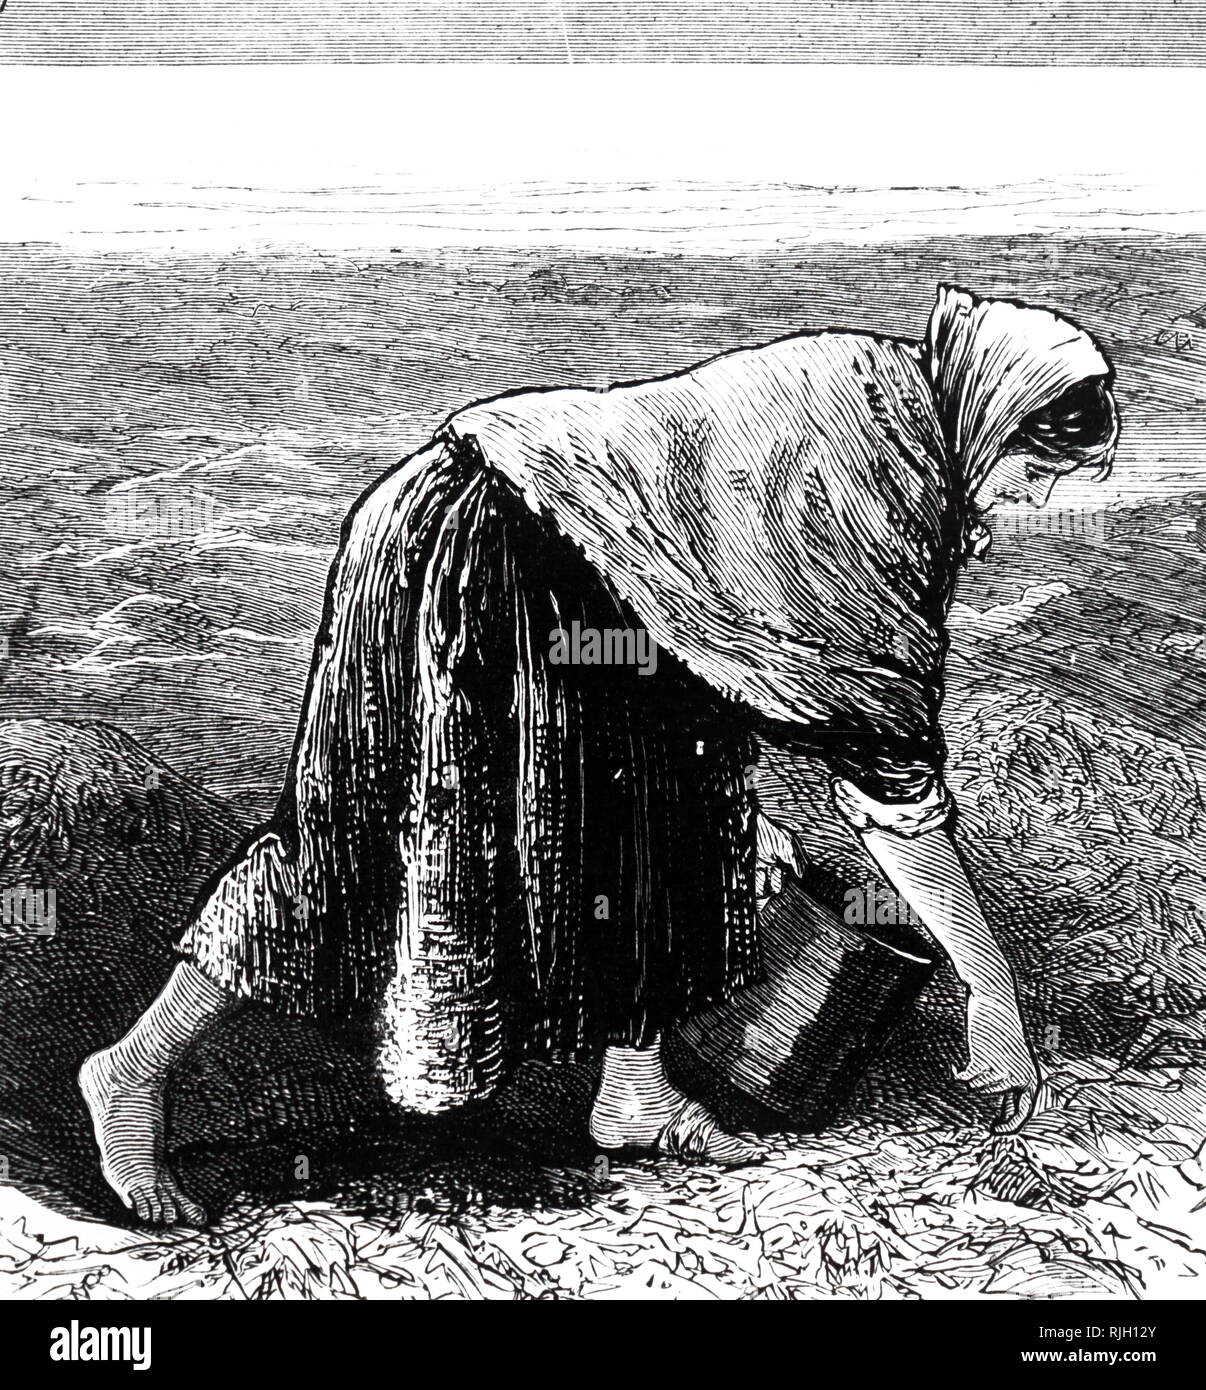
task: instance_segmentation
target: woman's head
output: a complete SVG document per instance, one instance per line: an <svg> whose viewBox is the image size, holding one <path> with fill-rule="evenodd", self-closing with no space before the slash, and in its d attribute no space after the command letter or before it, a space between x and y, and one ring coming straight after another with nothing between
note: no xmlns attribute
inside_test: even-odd
<svg viewBox="0 0 1206 1390"><path fill-rule="evenodd" d="M1085 468L1093 468L1099 480L1111 471L1118 435L1118 416L1108 376L1086 378L1068 389L1048 405L1027 415L1006 443L979 490L977 502L982 511L999 502L1027 502L1035 506L1045 505L1058 478Z"/></svg>
<svg viewBox="0 0 1206 1390"><path fill-rule="evenodd" d="M953 467L958 472L972 528L980 528L977 518L997 501L1028 500L1042 505L1059 476L1083 467L1108 470L1117 442L1118 420L1111 391L1112 367L1104 352L1086 331L1056 311L1007 300L983 299L956 286L940 286L923 347L922 362L933 389L937 417Z"/></svg>

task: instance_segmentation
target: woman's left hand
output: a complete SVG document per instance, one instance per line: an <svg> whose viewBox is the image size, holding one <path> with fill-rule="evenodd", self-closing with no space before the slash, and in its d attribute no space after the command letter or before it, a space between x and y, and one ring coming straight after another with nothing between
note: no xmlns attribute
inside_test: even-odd
<svg viewBox="0 0 1206 1390"><path fill-rule="evenodd" d="M1012 1132L1023 1125L1033 1111L1041 1078L1027 1041L1012 990L998 990L970 992L967 1005L967 1066L954 1075L976 1092L987 1095L999 1094L1003 1096L1001 1111L993 1128L996 1133Z"/></svg>

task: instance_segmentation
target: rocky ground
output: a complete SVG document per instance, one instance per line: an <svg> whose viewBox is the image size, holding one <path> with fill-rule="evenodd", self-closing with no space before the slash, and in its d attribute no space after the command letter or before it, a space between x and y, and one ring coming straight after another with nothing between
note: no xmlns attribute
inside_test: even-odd
<svg viewBox="0 0 1206 1390"><path fill-rule="evenodd" d="M1181 1117L1202 1111L1206 1080L1201 1074L1168 1071L1129 1074L1105 1061L1062 1065L1051 1075L1050 1105L1021 1136L989 1141L981 1128L863 1121L814 1137L777 1136L767 1163L731 1173L661 1162L608 1167L604 1161L558 1174L561 1197L532 1208L469 1200L457 1211L441 1211L439 1196L378 1181L335 1200L236 1201L212 1230L152 1233L73 1219L10 1187L0 1198L0 1296L39 1299L628 1299L1190 1298L1206 1268L1206 1145Z"/></svg>
<svg viewBox="0 0 1206 1390"><path fill-rule="evenodd" d="M53 933L5 934L0 965L0 1296L23 1298L802 1298L1135 1298L1193 1296L1206 1269L1206 1076L1196 1044L1145 1046L1141 1028L1128 1052L1043 1050L1049 1077L1045 1108L1019 1137L993 1140L945 1076L958 1039L957 1012L937 981L928 1003L832 1126L819 1136L776 1135L766 1164L730 1173L663 1162L609 1166L584 1140L590 1077L547 1067L519 1080L468 1125L389 1125L362 1104L364 1081L315 1034L251 1011L219 1029L185 1066L170 1100L173 1161L185 1185L215 1217L211 1229L161 1233L131 1228L102 1182L73 1078L80 1057L135 1017L171 966L170 941L203 877L240 832L236 813L111 728L33 720L0 723L0 815L6 825L5 882L60 885ZM1198 1018L1192 1000L1181 1020L1157 1015L1162 1038Z"/></svg>

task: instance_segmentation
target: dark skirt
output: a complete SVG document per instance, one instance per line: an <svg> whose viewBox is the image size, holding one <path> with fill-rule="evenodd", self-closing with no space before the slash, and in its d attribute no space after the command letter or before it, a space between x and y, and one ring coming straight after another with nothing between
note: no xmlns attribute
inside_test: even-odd
<svg viewBox="0 0 1206 1390"><path fill-rule="evenodd" d="M216 881L181 944L187 958L239 995L313 1018L372 1049L391 1097L410 1108L439 1110L488 1093L511 1063L523 1057L575 1060L595 1056L607 1044L644 1045L675 1021L717 1003L756 977L754 742L747 717L650 641L634 615L573 547L530 510L511 485L438 444L383 478L352 511L332 577L292 764L278 812Z"/></svg>

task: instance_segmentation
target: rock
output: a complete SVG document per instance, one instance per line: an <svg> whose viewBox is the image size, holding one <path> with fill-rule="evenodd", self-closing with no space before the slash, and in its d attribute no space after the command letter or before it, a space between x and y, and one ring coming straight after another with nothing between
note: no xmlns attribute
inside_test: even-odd
<svg viewBox="0 0 1206 1390"><path fill-rule="evenodd" d="M59 1191L70 1205L116 1220L124 1213L101 1183L89 1127L74 1082L82 1057L125 1032L164 984L177 959L172 947L205 883L247 830L247 818L232 805L179 774L126 734L105 725L39 720L0 721L0 1154L7 1160L8 1180L22 1188ZM304 1024L249 1010L214 1032L188 1061L169 1095L169 1142L175 1146L254 1143L319 1122L337 1122L355 1110L357 1088L349 1061ZM296 1145L270 1162L293 1166Z"/></svg>
<svg viewBox="0 0 1206 1390"><path fill-rule="evenodd" d="M991 1148L973 1182L973 1189L993 1198L1020 1206L1046 1210L1054 1209L1057 1192L1046 1171L1023 1145L1009 1141L999 1141Z"/></svg>

